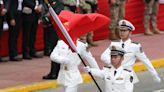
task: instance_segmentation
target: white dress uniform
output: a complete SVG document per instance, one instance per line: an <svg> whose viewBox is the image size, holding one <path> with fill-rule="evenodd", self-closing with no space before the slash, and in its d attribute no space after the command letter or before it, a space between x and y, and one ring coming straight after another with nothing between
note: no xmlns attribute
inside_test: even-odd
<svg viewBox="0 0 164 92"><path fill-rule="evenodd" d="M78 53L74 53L69 49L68 45L63 41L62 40L58 41L57 45L54 49L50 56L51 60L61 64L59 73L57 81L64 86L65 86L65 92L77 92L77 85L81 83L82 83L82 78L79 70L78 67L81 62L81 61L78 55L76 54ZM99 68L99 67L96 62L95 59L89 51L87 51L87 44L85 44L77 40L77 50L80 55L87 60L91 67L96 68L100 69Z"/></svg>
<svg viewBox="0 0 164 92"><path fill-rule="evenodd" d="M132 84L133 79L131 72L131 71L124 69L123 68L121 65L119 68L115 69L114 67L110 66L105 68L101 69L103 70L96 69L92 69L91 67L90 71L93 75L99 77L105 81L105 92L133 92L133 82Z"/></svg>
<svg viewBox="0 0 164 92"><path fill-rule="evenodd" d="M113 45L122 47L126 52L125 56L124 54L124 59L122 63L123 67L132 71L133 71L134 76L132 77L134 77L134 81L132 82L137 83L139 81L134 71L133 70L133 66L135 63L136 59L139 59L147 68L152 75L154 79L161 80L156 78L159 78L157 73L153 66L152 65L150 61L145 54L142 49L142 48L141 44L134 42L130 39L129 39L124 42L121 40L113 42L112 41L109 47L113 46ZM101 58L101 60L106 64L110 64L110 49L108 48L102 53ZM125 23L125 25L124 26L119 26L121 27L126 27L126 25L130 27L127 28L131 28L132 32L134 30L134 26L129 22L125 20L120 21L119 24L120 25L122 24L120 22L124 21Z"/></svg>

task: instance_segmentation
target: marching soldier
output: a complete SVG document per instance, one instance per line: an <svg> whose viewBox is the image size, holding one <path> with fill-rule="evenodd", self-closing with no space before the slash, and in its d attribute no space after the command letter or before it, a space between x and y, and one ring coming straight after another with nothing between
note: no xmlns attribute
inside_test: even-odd
<svg viewBox="0 0 164 92"><path fill-rule="evenodd" d="M0 0L0 43L1 43L1 39L2 35L3 27L4 16L6 15L8 8L9 0ZM3 61L0 55L0 62L2 62ZM0 45L0 50L1 48L1 44Z"/></svg>
<svg viewBox="0 0 164 92"><path fill-rule="evenodd" d="M111 22L109 26L110 32L111 36L110 34L110 38L111 40L115 40L119 39L118 34L118 21L124 18L125 16L125 6L126 0L109 0L110 17L111 21Z"/></svg>
<svg viewBox="0 0 164 92"><path fill-rule="evenodd" d="M58 39L59 39L55 29L54 28L50 19L50 14L49 16L48 10L49 10L47 5L44 4L44 8L45 10L42 18L44 30L44 44L45 46L44 51L44 55L48 55L49 56L53 50L54 48L57 44ZM43 76L43 79L57 79L59 70L60 68L60 64L59 64L55 62L51 61L51 64L50 71L47 75ZM49 2L52 7L56 13L57 14L58 14L64 9L64 5L58 0L49 0Z"/></svg>
<svg viewBox="0 0 164 92"><path fill-rule="evenodd" d="M77 92L78 86L78 85L82 83L82 78L79 70L78 67L80 65L81 61L77 54L77 53L72 52L71 50L65 42L61 40L59 40L56 47L54 49L50 56L51 60L53 61L61 64L59 74L57 81L64 86L65 91L63 92ZM78 53L83 57L81 58L85 58L91 66L91 67L100 69L99 68L94 58L90 52L90 51L87 50L87 44L85 44L82 42L78 40L77 41L77 49Z"/></svg>
<svg viewBox="0 0 164 92"><path fill-rule="evenodd" d="M121 64L124 58L124 56L126 52L121 47L112 45L109 49L111 52L108 56L112 57L111 58L111 64L110 66L106 66L101 70L91 68L87 67L84 67L84 70L88 72L92 72L90 73L92 74L99 77L105 81L105 91L103 92L133 92L133 79L132 72L129 70L124 68Z"/></svg>
<svg viewBox="0 0 164 92"><path fill-rule="evenodd" d="M157 17L159 5L159 0L144 0L145 6L144 19L144 23L145 35L153 35L153 33L156 34L160 34L164 33L164 32L160 31L157 27ZM152 32L150 29L149 22L151 18L152 28Z"/></svg>
<svg viewBox="0 0 164 92"><path fill-rule="evenodd" d="M160 83L161 81L160 76L159 78L158 74L151 63L151 62L147 57L142 49L142 48L141 44L138 43L131 40L130 37L130 36L135 29L135 26L134 28L133 24L126 20L120 20L119 23L119 35L121 39L120 40L111 42L110 46L114 45L117 46L122 47L127 53L124 57L124 59L122 63L123 67L124 67L132 71L133 73L134 81L132 82L137 83L138 81L138 79L134 71L133 70L133 66L135 63L136 59L139 59L147 68L151 74L155 82L156 82ZM104 63L109 64L111 63L109 63L110 57L107 55L109 55L111 51L110 51L108 47L103 53L101 56L101 59Z"/></svg>

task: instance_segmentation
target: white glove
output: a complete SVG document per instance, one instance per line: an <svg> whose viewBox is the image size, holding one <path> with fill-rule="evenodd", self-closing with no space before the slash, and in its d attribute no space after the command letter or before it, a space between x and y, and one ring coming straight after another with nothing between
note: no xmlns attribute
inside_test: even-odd
<svg viewBox="0 0 164 92"><path fill-rule="evenodd" d="M161 78L157 75L153 75L153 80L157 83L161 83Z"/></svg>
<svg viewBox="0 0 164 92"><path fill-rule="evenodd" d="M88 66L87 66L82 69L86 72L90 72L91 70L92 69Z"/></svg>

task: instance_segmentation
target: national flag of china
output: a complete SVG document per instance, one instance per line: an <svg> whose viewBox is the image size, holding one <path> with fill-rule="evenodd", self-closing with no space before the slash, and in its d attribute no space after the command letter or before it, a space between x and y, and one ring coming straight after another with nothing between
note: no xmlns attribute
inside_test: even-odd
<svg viewBox="0 0 164 92"><path fill-rule="evenodd" d="M75 14L69 11L65 10L64 10L60 13L59 18L56 14L53 9L53 8L50 7L49 10L50 16L54 26L59 36L62 40L68 44L73 51L77 52L76 47L76 41L80 36L92 31L98 30L100 28L105 25L108 25L109 23L109 18L103 15L95 13L93 14Z"/></svg>

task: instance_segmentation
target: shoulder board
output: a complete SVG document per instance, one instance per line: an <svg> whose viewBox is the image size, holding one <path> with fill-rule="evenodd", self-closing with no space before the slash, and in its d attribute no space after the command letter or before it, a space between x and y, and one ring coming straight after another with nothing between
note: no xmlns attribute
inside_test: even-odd
<svg viewBox="0 0 164 92"><path fill-rule="evenodd" d="M131 70L125 69L123 70L130 72L131 72Z"/></svg>
<svg viewBox="0 0 164 92"><path fill-rule="evenodd" d="M110 70L111 66L104 66L105 68L109 68Z"/></svg>
<svg viewBox="0 0 164 92"><path fill-rule="evenodd" d="M138 42L133 42L133 41L131 42L138 45L140 43Z"/></svg>
<svg viewBox="0 0 164 92"><path fill-rule="evenodd" d="M120 40L114 40L111 42L120 42Z"/></svg>

